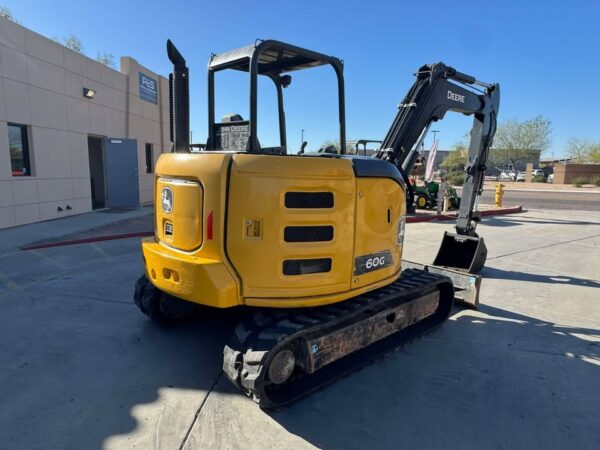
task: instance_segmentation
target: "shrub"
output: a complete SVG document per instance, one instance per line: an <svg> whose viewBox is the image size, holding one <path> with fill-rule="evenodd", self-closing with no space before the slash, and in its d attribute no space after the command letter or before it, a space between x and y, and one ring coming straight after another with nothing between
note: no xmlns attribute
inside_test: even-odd
<svg viewBox="0 0 600 450"><path fill-rule="evenodd" d="M543 175L537 175L532 178L532 182L546 183L546 177Z"/></svg>
<svg viewBox="0 0 600 450"><path fill-rule="evenodd" d="M597 176L592 177L590 181L592 181L590 182L596 186L600 187L600 175L595 175Z"/></svg>
<svg viewBox="0 0 600 450"><path fill-rule="evenodd" d="M464 172L459 171L455 171L449 173L444 177L447 182L454 186L462 186L465 177Z"/></svg>
<svg viewBox="0 0 600 450"><path fill-rule="evenodd" d="M577 187L581 187L585 184L589 184L590 183L590 179L586 177L577 177L573 179L571 183L575 186Z"/></svg>

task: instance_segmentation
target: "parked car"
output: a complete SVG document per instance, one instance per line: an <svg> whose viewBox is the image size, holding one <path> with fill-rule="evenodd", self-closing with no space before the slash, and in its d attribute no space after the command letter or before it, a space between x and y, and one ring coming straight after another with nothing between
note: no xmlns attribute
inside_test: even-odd
<svg viewBox="0 0 600 450"><path fill-rule="evenodd" d="M519 182L524 182L525 180L525 172L519 171L516 176L516 181Z"/></svg>
<svg viewBox="0 0 600 450"><path fill-rule="evenodd" d="M549 183L553 183L554 175L554 173L553 173L549 175L548 176L546 181Z"/></svg>
<svg viewBox="0 0 600 450"><path fill-rule="evenodd" d="M498 180L503 181L501 180L513 181L515 176L514 172L510 171L502 171L498 177Z"/></svg>
<svg viewBox="0 0 600 450"><path fill-rule="evenodd" d="M545 175L543 170L541 169L535 169L532 171L532 175L533 177L538 176L543 176Z"/></svg>

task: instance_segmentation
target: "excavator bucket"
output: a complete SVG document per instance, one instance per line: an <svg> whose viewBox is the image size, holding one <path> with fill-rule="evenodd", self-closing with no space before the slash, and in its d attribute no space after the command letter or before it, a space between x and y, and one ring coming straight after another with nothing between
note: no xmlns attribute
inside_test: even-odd
<svg viewBox="0 0 600 450"><path fill-rule="evenodd" d="M473 274L479 273L484 266L487 255L487 249L482 237L474 236L467 236L446 232L443 238L442 243L433 264L435 266L445 267Z"/></svg>

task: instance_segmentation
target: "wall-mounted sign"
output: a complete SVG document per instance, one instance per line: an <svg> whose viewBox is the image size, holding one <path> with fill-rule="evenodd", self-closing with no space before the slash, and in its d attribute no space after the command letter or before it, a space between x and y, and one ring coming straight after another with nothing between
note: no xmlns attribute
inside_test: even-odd
<svg viewBox="0 0 600 450"><path fill-rule="evenodd" d="M147 76L140 72L139 75L139 95L141 99L147 101L151 103L158 104L158 84L157 80Z"/></svg>

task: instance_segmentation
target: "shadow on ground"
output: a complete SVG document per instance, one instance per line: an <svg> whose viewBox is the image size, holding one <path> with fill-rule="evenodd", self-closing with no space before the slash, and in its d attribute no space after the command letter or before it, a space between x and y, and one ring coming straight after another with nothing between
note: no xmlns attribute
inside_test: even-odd
<svg viewBox="0 0 600 450"><path fill-rule="evenodd" d="M223 343L230 332L231 319L210 317L205 320L171 329L160 328L145 320L133 304L122 305L100 300L82 304L80 300L63 294L60 300L51 295L44 299L22 298L20 308L27 317L17 317L2 327L2 372L3 384L0 417L2 440L6 448L103 448L107 437L127 434L144 424L132 417L132 409L155 403L154 410L140 416L154 423L157 413L166 408L181 409L189 408L189 414L165 414L164 429L166 433L175 432L168 427L184 429L190 424L200 403L197 397L175 392L209 391L221 372L222 351ZM36 330L25 324L31 320L42 325ZM172 418L188 423L178 424L170 422ZM25 310L35 309L34 317ZM56 306L59 301L68 311Z"/></svg>
<svg viewBox="0 0 600 450"><path fill-rule="evenodd" d="M475 317L468 311L447 323L438 331L378 364L371 366L287 409L272 413L271 417L288 431L323 449L396 448L593 448L600 438L600 432L593 422L600 402L600 385L596 382L600 374L598 344L590 341L598 338L599 330L580 328L563 328L525 316L490 307L483 307L486 317Z"/></svg>
<svg viewBox="0 0 600 450"><path fill-rule="evenodd" d="M34 259L32 252L23 252L28 258L19 265L37 272L47 266L52 268L48 278L38 278L30 285L21 269L10 273L16 285L0 294L3 315L0 319L0 376L2 380L0 418L1 447L37 449L56 448L104 448L108 437L122 436L119 445L125 448L141 436L132 431L152 423L150 430L144 429L141 435L146 441L138 442L138 448L149 448L154 435L176 433L189 427L205 393L209 391L221 373L223 344L236 322L236 316L212 311L197 322L170 329L156 327L144 317L132 302L133 285L140 272L139 255L130 249L139 245L134 242L115 242L98 247L97 253L89 246L73 246L68 249L50 249L38 252L45 257ZM159 434L158 426L162 423L163 428Z"/></svg>
<svg viewBox="0 0 600 450"><path fill-rule="evenodd" d="M486 226L497 227L508 227L532 224L547 225L596 225L600 224L600 222L575 220L555 219L538 219L530 217L522 218L515 216L492 216L484 218L484 223Z"/></svg>
<svg viewBox="0 0 600 450"><path fill-rule="evenodd" d="M520 271L514 271L491 267L485 267L481 273L484 278L491 278L518 281L523 281L535 283L554 284L564 284L568 285L589 287L596 288L600 288L600 281L564 275L547 275L533 274Z"/></svg>
<svg viewBox="0 0 600 450"><path fill-rule="evenodd" d="M595 423L600 402L598 339L598 329L566 328L492 307L482 307L483 316L468 310L456 315L440 329L403 350L283 410L265 416L246 398L243 408L254 408L250 417L239 412L237 402L224 401L206 414L225 418L210 428L199 428L198 433L217 433L228 439L226 447L260 447L259 438L287 431L312 444L325 449L422 447L427 448L593 448L600 439L600 431ZM101 247L108 256L81 269L75 268L31 288L2 296L4 317L0 331L0 374L3 381L0 435L6 448L102 448L109 443L123 447L171 447L163 442L182 442L179 435L167 439L168 435L190 429L208 391L226 394L223 399L240 398L221 377L222 349L236 322L248 312L210 312L200 320L174 328L158 328L141 316L131 299L133 283L139 274L139 256L130 254L108 258L121 244ZM270 417L284 429L266 424ZM489 276L513 276L499 270Z"/></svg>

